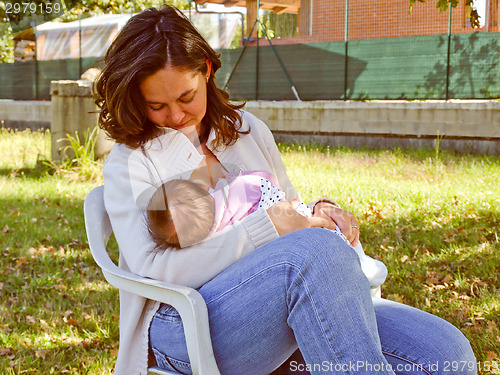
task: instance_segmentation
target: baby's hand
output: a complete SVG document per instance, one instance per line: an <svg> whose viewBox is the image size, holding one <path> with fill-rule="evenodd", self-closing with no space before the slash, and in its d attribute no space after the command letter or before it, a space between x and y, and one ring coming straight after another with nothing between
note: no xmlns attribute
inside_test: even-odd
<svg viewBox="0 0 500 375"><path fill-rule="evenodd" d="M266 210L277 231L280 236L293 231L306 228L315 227L321 227L331 229L335 229L336 225L330 218L322 217L307 217L299 214L296 210L300 202L299 198L292 201L283 201L274 205Z"/></svg>

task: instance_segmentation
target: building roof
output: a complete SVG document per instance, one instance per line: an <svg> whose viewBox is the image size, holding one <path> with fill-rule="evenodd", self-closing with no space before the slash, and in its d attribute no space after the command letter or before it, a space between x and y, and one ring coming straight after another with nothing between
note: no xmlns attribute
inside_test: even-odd
<svg viewBox="0 0 500 375"><path fill-rule="evenodd" d="M270 10L276 13L281 13L285 12L290 13L298 13L300 8L300 0L260 0L260 8L264 10ZM198 5L202 5L208 3L221 4L229 7L234 6L246 7L247 0L194 0Z"/></svg>

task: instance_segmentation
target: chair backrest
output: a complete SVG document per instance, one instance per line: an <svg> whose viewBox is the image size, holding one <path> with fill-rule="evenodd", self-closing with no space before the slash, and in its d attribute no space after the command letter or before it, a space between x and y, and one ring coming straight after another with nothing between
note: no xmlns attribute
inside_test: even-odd
<svg viewBox="0 0 500 375"><path fill-rule="evenodd" d="M213 354L208 323L208 314L205 302L200 294L194 289L182 286L170 284L160 281L142 277L119 268L110 258L106 250L106 245L112 232L111 222L105 209L103 195L104 187L100 186L93 189L86 197L84 207L85 222L89 246L94 259L101 269L107 281L114 286L122 290L137 294L149 299L163 302L172 306L179 312L184 326L187 348L193 374L206 375L218 375L219 371ZM169 374L169 373L156 368L150 370L150 374Z"/></svg>

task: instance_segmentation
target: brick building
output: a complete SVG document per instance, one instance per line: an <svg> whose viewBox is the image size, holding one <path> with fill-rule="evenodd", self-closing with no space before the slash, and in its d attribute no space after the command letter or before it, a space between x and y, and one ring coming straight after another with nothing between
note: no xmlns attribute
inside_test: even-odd
<svg viewBox="0 0 500 375"><path fill-rule="evenodd" d="M449 21L449 13L436 9L437 0L428 0L424 3L417 2L413 7L413 12L409 14L409 0L393 0L382 2L370 0L349 0L349 12L348 39L351 40L443 34L448 33ZM296 13L299 17L299 36L292 38L284 38L272 42L278 44L313 43L331 41L341 41L345 39L345 29L346 0L261 0L261 10L271 10L277 13ZM479 29L471 28L469 18L470 10L465 5L463 0L452 12L452 33L456 34L473 32ZM230 6L242 6L247 8L247 33L249 33L257 14L257 0L195 0L196 4L215 3ZM500 17L499 6L500 0L487 0L486 25L479 30L494 32L500 31Z"/></svg>

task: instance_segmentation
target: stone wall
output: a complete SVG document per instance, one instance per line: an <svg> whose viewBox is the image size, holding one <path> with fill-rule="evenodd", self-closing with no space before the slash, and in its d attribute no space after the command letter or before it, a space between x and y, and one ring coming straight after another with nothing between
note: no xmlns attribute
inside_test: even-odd
<svg viewBox="0 0 500 375"><path fill-rule="evenodd" d="M50 129L52 120L51 103L50 101L26 101L0 100L0 126L2 127L21 130L28 129L36 130L39 129Z"/></svg>
<svg viewBox="0 0 500 375"><path fill-rule="evenodd" d="M500 101L453 101L449 102L439 101L412 102L394 101L368 102L291 102L248 102L245 108L264 121L270 128L278 140L310 142L335 146L389 148L428 147L434 148L438 139L441 148L464 152L500 154Z"/></svg>

